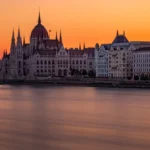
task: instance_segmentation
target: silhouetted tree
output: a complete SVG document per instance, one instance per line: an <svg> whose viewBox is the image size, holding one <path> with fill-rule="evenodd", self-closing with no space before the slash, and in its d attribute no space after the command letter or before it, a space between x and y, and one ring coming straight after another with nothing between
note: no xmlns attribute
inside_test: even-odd
<svg viewBox="0 0 150 150"><path fill-rule="evenodd" d="M91 69L88 73L88 76L91 77L95 77L95 72L92 70Z"/></svg>
<svg viewBox="0 0 150 150"><path fill-rule="evenodd" d="M137 76L134 76L134 80L139 80L139 76L135 75Z"/></svg>

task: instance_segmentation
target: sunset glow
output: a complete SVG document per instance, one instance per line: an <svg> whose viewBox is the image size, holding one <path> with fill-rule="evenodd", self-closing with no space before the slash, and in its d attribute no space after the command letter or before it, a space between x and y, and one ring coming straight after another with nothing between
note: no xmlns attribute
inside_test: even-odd
<svg viewBox="0 0 150 150"><path fill-rule="evenodd" d="M51 30L50 37L54 39L57 30L58 34L62 30L63 42L65 47L78 47L80 42L82 45L85 41L86 46L95 46L95 42L102 43L107 43L112 42L118 28L120 34L124 29L126 32L127 38L132 41L143 40L150 40L150 0L127 0L123 2L119 0L82 0L57 0L53 1L47 0L38 0L34 1L26 0L6 0L1 2L0 9L1 10L0 17L0 58L4 49L7 49L9 53L12 30L14 28L16 36L18 25L21 30L21 35L26 37L26 41L29 41L30 34L32 30L37 23L38 13L40 6L42 20L42 24L46 27L47 30Z"/></svg>

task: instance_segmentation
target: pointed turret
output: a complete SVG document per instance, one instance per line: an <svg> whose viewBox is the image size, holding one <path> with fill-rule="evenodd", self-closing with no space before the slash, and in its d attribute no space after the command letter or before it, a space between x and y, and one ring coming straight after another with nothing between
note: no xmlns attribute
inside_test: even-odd
<svg viewBox="0 0 150 150"><path fill-rule="evenodd" d="M81 44L79 44L79 50L81 50Z"/></svg>
<svg viewBox="0 0 150 150"><path fill-rule="evenodd" d="M23 38L23 45L25 45L25 35Z"/></svg>
<svg viewBox="0 0 150 150"><path fill-rule="evenodd" d="M62 43L62 39L61 30L60 32L60 41L58 42Z"/></svg>
<svg viewBox="0 0 150 150"><path fill-rule="evenodd" d="M86 47L85 44L84 42L83 49L87 48Z"/></svg>
<svg viewBox="0 0 150 150"><path fill-rule="evenodd" d="M15 40L14 29L13 29L11 42L10 53L14 53L15 51Z"/></svg>
<svg viewBox="0 0 150 150"><path fill-rule="evenodd" d="M118 29L116 35L117 37L119 34Z"/></svg>
<svg viewBox="0 0 150 150"><path fill-rule="evenodd" d="M39 24L41 24L41 19L40 10L39 12L38 23Z"/></svg>
<svg viewBox="0 0 150 150"><path fill-rule="evenodd" d="M55 38L58 42L57 32L56 30L56 38Z"/></svg>
<svg viewBox="0 0 150 150"><path fill-rule="evenodd" d="M20 28L18 28L18 32L17 43L17 47L21 47L22 45L22 40L20 34Z"/></svg>
<svg viewBox="0 0 150 150"><path fill-rule="evenodd" d="M5 49L3 52L3 59L5 56Z"/></svg>
<svg viewBox="0 0 150 150"><path fill-rule="evenodd" d="M18 38L20 38L20 27L18 27Z"/></svg>
<svg viewBox="0 0 150 150"><path fill-rule="evenodd" d="M13 30L12 35L12 41L15 40L14 32L14 28Z"/></svg>
<svg viewBox="0 0 150 150"><path fill-rule="evenodd" d="M125 37L125 31L124 29L123 34Z"/></svg>

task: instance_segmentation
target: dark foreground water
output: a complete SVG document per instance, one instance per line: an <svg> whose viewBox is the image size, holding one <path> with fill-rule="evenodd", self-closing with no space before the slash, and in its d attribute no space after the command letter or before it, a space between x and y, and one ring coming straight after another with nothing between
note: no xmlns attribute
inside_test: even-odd
<svg viewBox="0 0 150 150"><path fill-rule="evenodd" d="M108 89L89 87L46 87L40 86L36 87L32 86L8 86L0 85L0 150L150 150L150 90L130 89Z"/></svg>

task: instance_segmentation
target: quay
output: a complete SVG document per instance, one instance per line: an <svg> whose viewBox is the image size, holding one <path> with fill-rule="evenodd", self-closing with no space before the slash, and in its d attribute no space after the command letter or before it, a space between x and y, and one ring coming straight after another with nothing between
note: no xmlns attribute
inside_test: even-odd
<svg viewBox="0 0 150 150"><path fill-rule="evenodd" d="M102 87L107 87L124 88L150 88L150 81L142 81L124 80L104 80L96 78L52 78L54 79L44 80L0 80L0 84L6 84L23 85L38 85L42 84L47 85L60 85L77 86L85 86Z"/></svg>

